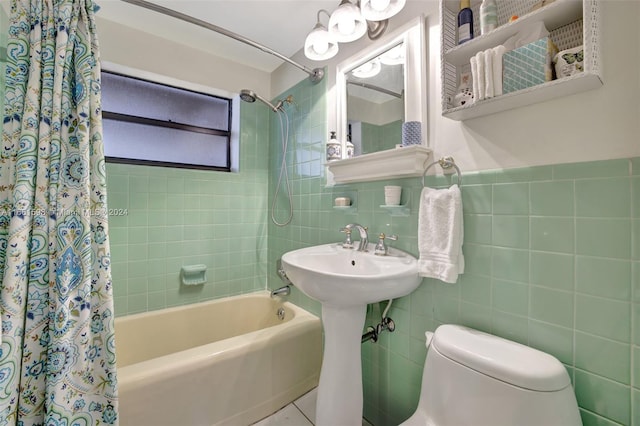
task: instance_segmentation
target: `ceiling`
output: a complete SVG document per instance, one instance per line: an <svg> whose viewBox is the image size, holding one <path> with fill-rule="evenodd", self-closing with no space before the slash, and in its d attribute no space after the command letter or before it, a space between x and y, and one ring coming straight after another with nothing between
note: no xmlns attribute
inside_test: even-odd
<svg viewBox="0 0 640 426"><path fill-rule="evenodd" d="M261 44L289 58L303 47L306 36L313 28L316 22L318 9L327 9L330 13L339 6L339 0L177 0L161 1L153 0L158 4L221 27ZM270 73L283 63L281 59L240 42L196 25L118 0L97 0L100 7L98 17L181 43ZM321 21L325 26L329 20L326 14L321 14Z"/></svg>

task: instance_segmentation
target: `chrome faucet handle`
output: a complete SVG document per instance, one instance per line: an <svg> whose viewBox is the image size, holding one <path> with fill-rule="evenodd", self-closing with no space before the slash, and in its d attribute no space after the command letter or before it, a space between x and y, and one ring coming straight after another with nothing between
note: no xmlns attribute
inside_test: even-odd
<svg viewBox="0 0 640 426"><path fill-rule="evenodd" d="M379 239L375 247L374 252L375 255L383 256L387 255L388 251L388 247L385 244L385 239L388 239L393 241L397 241L398 239L397 235L391 235L387 236L383 233L379 233Z"/></svg>
<svg viewBox="0 0 640 426"><path fill-rule="evenodd" d="M352 249L353 247L353 243L351 237L352 232L351 228L345 227L346 228L341 228L340 231L341 232L345 233L346 235L345 241L342 243L342 247L348 249Z"/></svg>

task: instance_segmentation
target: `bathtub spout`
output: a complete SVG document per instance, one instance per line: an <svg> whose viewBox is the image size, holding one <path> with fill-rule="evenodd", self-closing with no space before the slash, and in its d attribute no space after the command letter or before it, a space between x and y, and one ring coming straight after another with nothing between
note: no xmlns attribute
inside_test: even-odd
<svg viewBox="0 0 640 426"><path fill-rule="evenodd" d="M291 290L289 285L287 285L271 291L271 297L281 296L282 297L290 295Z"/></svg>

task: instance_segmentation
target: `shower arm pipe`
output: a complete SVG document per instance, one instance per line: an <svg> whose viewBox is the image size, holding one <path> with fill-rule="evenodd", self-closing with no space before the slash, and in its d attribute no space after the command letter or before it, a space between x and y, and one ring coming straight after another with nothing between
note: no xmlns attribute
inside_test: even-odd
<svg viewBox="0 0 640 426"><path fill-rule="evenodd" d="M276 51L238 34L218 26L179 12L144 0L122 0L123 2L148 9L159 13L185 21L221 34L256 48L279 58L298 68L308 74L311 81L316 83L322 80L324 76L324 70L320 68L311 69L292 60Z"/></svg>

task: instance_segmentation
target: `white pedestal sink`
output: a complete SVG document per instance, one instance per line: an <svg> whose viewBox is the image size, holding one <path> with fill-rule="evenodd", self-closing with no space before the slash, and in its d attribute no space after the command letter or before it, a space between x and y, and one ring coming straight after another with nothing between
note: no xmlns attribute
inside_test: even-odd
<svg viewBox="0 0 640 426"><path fill-rule="evenodd" d="M323 359L318 390L315 425L320 426L361 426L363 400L362 391L361 339L365 321L367 304L404 296L415 290L421 282L418 272L416 258L400 250L390 249L388 256L377 256L373 254L374 245L370 243L368 252L344 249L340 244L329 244L305 248L289 252L282 256L282 267L293 284L308 296L322 303L322 319L325 336Z"/></svg>

